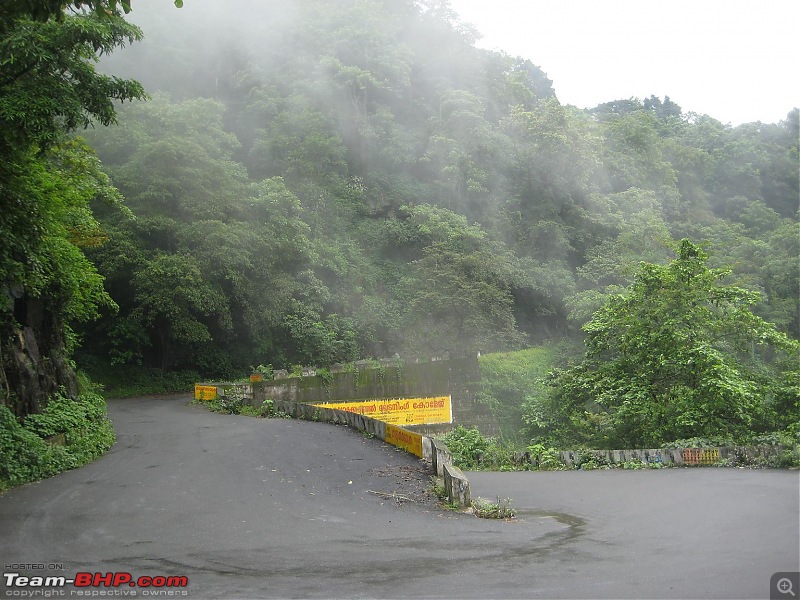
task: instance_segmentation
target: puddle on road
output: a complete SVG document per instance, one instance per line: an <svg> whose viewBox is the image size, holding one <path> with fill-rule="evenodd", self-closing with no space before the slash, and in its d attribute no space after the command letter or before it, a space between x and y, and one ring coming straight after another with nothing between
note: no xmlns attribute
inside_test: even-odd
<svg viewBox="0 0 800 600"><path fill-rule="evenodd" d="M536 520L553 519L560 524L566 526L566 529L560 531L544 534L543 539L558 537L558 545L569 542L580 536L584 532L584 528L587 522L585 519L571 514L545 510L523 509L517 509L515 512L515 519L524 522L533 522Z"/></svg>
<svg viewBox="0 0 800 600"><path fill-rule="evenodd" d="M517 509L515 521L531 525L545 523L552 520L563 526L554 531L550 531L536 538L526 545L516 545L496 557L505 565L524 564L532 558L541 559L552 559L558 556L575 556L579 551L580 544L574 543L585 534L586 520L574 515L547 510Z"/></svg>
<svg viewBox="0 0 800 600"><path fill-rule="evenodd" d="M515 514L516 518L521 520L537 518L535 519L553 518L558 522L572 528L581 528L586 524L586 520L570 514L544 510L520 509L515 509Z"/></svg>
<svg viewBox="0 0 800 600"><path fill-rule="evenodd" d="M449 523L447 528L452 536L444 535L409 537L396 533L388 539L366 539L362 536L328 539L318 549L314 560L308 560L308 542L293 541L284 545L238 550L189 552L183 560L149 557L125 557L125 564L170 571L177 568L185 574L203 576L212 585L230 585L231 577L257 587L267 578L282 578L299 582L318 580L326 582L328 592L340 585L357 581L368 590L380 590L379 596L391 585L400 585L409 578L434 580L443 576L460 574L466 562L488 572L521 573L530 569L531 565L545 562L562 564L580 554L579 545L571 543L584 534L587 521L579 516L552 511L519 509L511 522L531 528L531 535L502 523L488 537L486 529L476 530L467 516ZM546 533L535 533L536 526L554 522L558 524ZM322 514L321 521L339 521L336 517ZM303 557L307 560L297 560L297 549ZM320 590L311 586L315 594Z"/></svg>

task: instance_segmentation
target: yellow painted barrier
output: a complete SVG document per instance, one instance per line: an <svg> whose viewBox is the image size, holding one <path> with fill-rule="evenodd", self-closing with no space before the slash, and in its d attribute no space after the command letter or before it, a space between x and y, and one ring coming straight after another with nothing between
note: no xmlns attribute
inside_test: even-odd
<svg viewBox="0 0 800 600"><path fill-rule="evenodd" d="M450 396L404 399L387 399L364 401L356 401L321 404L325 407L364 415L387 423L401 425L452 423L452 405Z"/></svg>
<svg viewBox="0 0 800 600"><path fill-rule="evenodd" d="M410 453L422 458L423 456L422 435L417 433L408 431L396 426L390 424L386 424L385 435L385 441L391 444L404 449Z"/></svg>
<svg viewBox="0 0 800 600"><path fill-rule="evenodd" d="M718 448L707 448L703 449L695 448L686 448L682 450L682 456L684 464L694 464L709 465L717 463L720 459L720 453Z"/></svg>
<svg viewBox="0 0 800 600"><path fill-rule="evenodd" d="M197 400L202 400L209 401L217 399L217 386L210 386L195 384L195 394L194 398Z"/></svg>

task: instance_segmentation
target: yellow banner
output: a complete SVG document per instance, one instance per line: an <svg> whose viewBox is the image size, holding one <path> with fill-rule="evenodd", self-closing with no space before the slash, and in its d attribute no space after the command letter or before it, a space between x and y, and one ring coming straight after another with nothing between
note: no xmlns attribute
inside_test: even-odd
<svg viewBox="0 0 800 600"><path fill-rule="evenodd" d="M423 457L422 436L417 433L408 431L390 424L386 424L385 441L388 443L404 449L410 453L422 458Z"/></svg>
<svg viewBox="0 0 800 600"><path fill-rule="evenodd" d="M208 386L196 384L195 387L195 396L194 396L196 400L203 400L208 401L217 399L217 386Z"/></svg>
<svg viewBox="0 0 800 600"><path fill-rule="evenodd" d="M450 396L435 397L404 399L389 399L322 404L326 408L338 409L368 416L387 423L399 425L452 423L452 409Z"/></svg>

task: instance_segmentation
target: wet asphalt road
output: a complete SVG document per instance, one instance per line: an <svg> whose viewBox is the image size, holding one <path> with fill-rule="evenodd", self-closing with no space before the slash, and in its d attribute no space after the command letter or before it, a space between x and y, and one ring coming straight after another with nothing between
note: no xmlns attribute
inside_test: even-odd
<svg viewBox="0 0 800 600"><path fill-rule="evenodd" d="M546 473L470 473L474 495L511 497L521 516L512 522L491 521L443 510L425 501L425 475L418 460L353 430L319 423L215 415L188 403L189 397L113 400L108 404L119 440L108 454L89 466L0 495L0 552L3 563L63 564L63 571L46 569L44 574L72 576L77 572L127 572L139 576L187 576L189 598L768 598L771 573L798 569L798 472L712 469ZM420 501L399 503L386 495L394 492ZM143 589L122 588L105 590L125 594ZM0 586L2 598L20 592Z"/></svg>
<svg viewBox="0 0 800 600"><path fill-rule="evenodd" d="M563 520L573 525L569 559L561 564L562 578L545 577L537 588L542 597L651 598L769 598L770 577L778 571L800 571L800 473L793 471L705 468L677 469L502 473L469 473L473 495L510 497L523 519L531 506L544 513L564 513Z"/></svg>

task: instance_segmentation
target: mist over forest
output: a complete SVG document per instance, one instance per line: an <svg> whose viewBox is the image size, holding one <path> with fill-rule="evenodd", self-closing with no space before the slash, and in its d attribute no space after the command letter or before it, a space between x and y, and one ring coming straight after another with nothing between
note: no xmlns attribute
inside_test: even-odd
<svg viewBox="0 0 800 600"><path fill-rule="evenodd" d="M793 109L782 123L726 126L707 115L685 114L672 98L614 99L589 111L560 104L545 70L530 59L475 48L476 29L461 23L447 3L386 0L189 2L181 9L152 0L139 2L128 18L142 28L146 39L102 59L102 71L140 81L152 98L119 106L119 125L85 134L125 201L126 211L95 206L110 240L88 254L120 309L86 328L84 351L117 362L196 371L211 376L231 376L255 365L331 364L372 356L424 357L511 349L573 337L602 301L628 284L640 260L663 264L674 256L674 241L686 237L705 244L713 265L732 266L734 282L762 293L761 315L795 337L798 330L797 150L798 111Z"/></svg>
<svg viewBox="0 0 800 600"><path fill-rule="evenodd" d="M800 320L798 108L789 107L782 122L723 125L711 115L685 113L678 97L614 98L589 110L562 104L537 57L518 57L476 48L477 28L462 22L446 0L186 0L137 0L131 7L123 0L13 1L0 21L0 112L0 234L8 243L0 246L0 416L13 426L57 403L73 423L103 410L88 375L113 390L135 380L180 390L201 379L239 379L253 370L288 369L386 357L411 361L482 354L483 397L513 436L594 447L659 443L699 435L800 434L800 372L796 369ZM35 436L55 433L32 420ZM114 436L103 429L101 448Z"/></svg>

